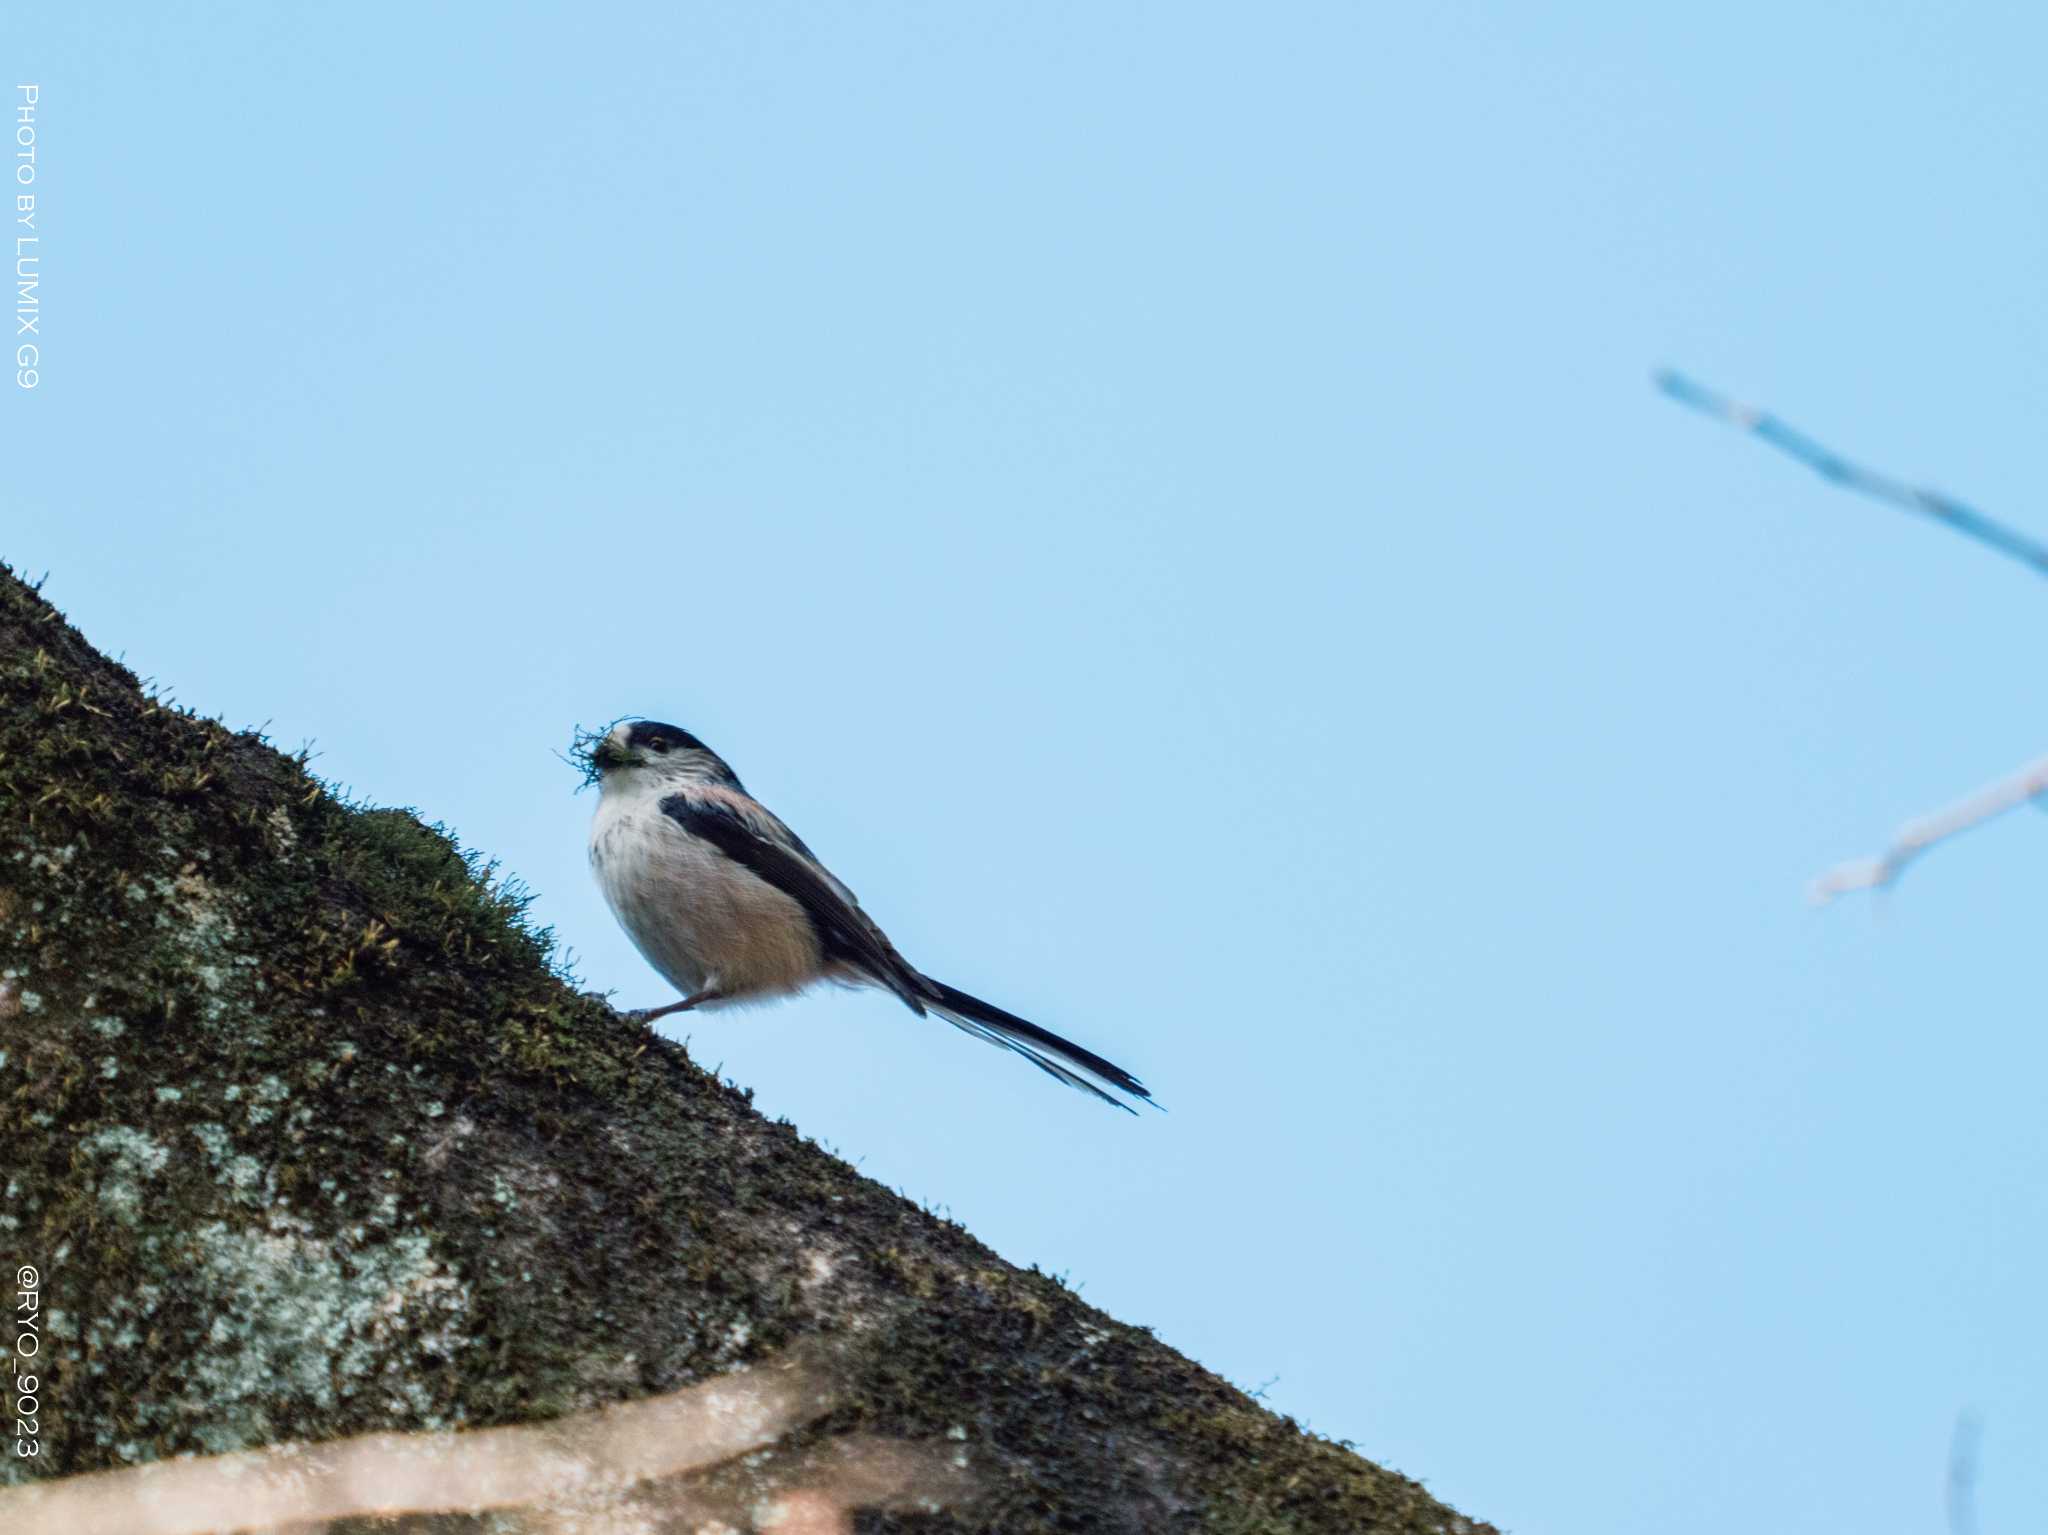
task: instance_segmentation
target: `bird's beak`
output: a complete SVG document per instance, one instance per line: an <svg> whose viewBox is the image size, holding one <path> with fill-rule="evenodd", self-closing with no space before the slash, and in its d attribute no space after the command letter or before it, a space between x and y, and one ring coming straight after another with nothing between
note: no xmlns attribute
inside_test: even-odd
<svg viewBox="0 0 2048 1535"><path fill-rule="evenodd" d="M601 773L624 764L630 760L624 748L611 738L607 736L592 749L591 759L597 770Z"/></svg>

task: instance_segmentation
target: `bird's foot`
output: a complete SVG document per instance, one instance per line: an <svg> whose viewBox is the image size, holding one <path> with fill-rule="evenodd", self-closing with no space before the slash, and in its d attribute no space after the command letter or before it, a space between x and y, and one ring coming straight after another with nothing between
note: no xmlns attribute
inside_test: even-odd
<svg viewBox="0 0 2048 1535"><path fill-rule="evenodd" d="M703 1003L720 998L722 994L714 988L703 991L663 1007L627 1011L624 1016L634 1022L649 1025L661 1018L671 1014L692 1009Z"/></svg>

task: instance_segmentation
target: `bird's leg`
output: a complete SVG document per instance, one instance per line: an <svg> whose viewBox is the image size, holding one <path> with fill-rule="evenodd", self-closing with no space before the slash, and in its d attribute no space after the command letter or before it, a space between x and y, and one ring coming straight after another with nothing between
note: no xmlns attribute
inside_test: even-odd
<svg viewBox="0 0 2048 1535"><path fill-rule="evenodd" d="M723 995L717 988L710 988L663 1007L635 1011L627 1015L635 1021L647 1024L674 1013L692 1009L703 1003L719 999Z"/></svg>

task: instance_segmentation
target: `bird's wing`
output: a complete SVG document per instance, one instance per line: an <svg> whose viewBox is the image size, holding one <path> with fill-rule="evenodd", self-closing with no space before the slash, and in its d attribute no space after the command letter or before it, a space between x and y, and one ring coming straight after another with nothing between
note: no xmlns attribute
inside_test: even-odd
<svg viewBox="0 0 2048 1535"><path fill-rule="evenodd" d="M915 1012L924 1014L928 982L895 951L878 926L861 910L850 892L823 868L792 833L764 809L731 795L677 793L662 800L660 810L681 826L795 901L808 916L827 956L849 962L891 990Z"/></svg>

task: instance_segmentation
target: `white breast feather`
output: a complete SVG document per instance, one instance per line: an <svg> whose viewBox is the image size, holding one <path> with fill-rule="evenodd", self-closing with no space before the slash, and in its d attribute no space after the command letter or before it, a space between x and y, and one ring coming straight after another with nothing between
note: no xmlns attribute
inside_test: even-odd
<svg viewBox="0 0 2048 1535"><path fill-rule="evenodd" d="M822 958L814 929L799 904L660 811L660 799L675 788L649 785L645 791L605 789L592 821L589 852L596 881L615 916L648 963L685 996L713 987L734 1002L797 991L820 977Z"/></svg>

